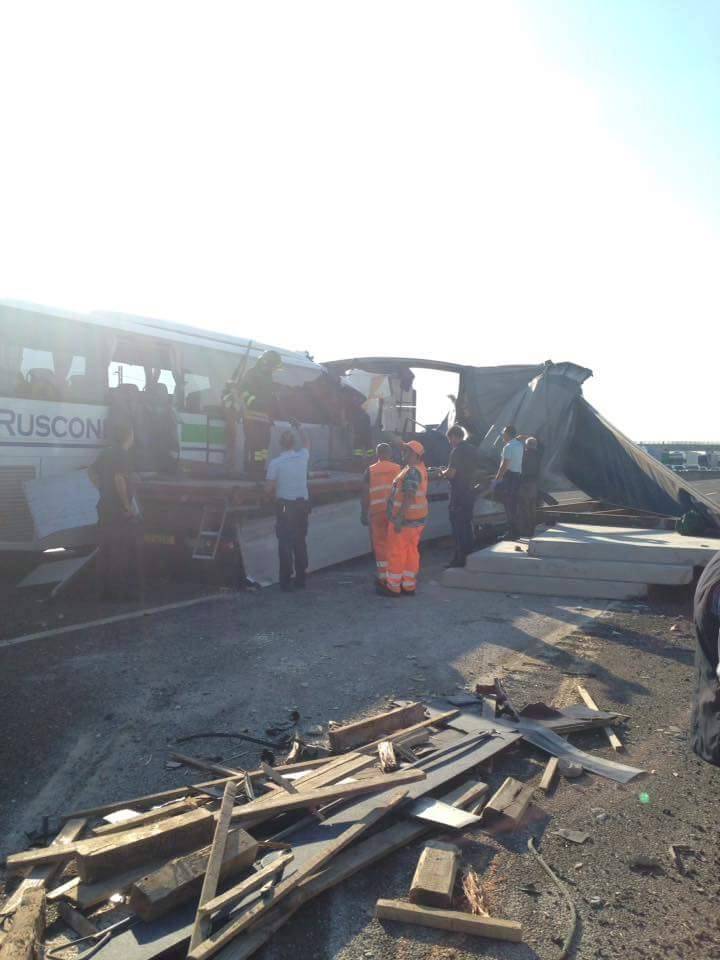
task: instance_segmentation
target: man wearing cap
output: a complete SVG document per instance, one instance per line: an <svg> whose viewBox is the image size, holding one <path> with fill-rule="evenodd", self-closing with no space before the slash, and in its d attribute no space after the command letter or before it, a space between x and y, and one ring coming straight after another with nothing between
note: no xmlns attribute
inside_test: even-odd
<svg viewBox="0 0 720 960"><path fill-rule="evenodd" d="M406 465L395 478L387 507L389 523L387 548L388 562L387 585L378 585L376 589L380 595L396 598L403 595L414 596L420 565L419 545L428 515L428 473L423 461L425 451L423 445L417 441L410 441L404 447Z"/></svg>

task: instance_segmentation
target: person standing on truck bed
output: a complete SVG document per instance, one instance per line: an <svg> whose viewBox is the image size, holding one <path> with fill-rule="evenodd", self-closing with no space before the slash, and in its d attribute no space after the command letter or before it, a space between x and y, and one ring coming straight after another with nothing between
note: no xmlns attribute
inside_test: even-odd
<svg viewBox="0 0 720 960"><path fill-rule="evenodd" d="M275 350L266 350L254 365L238 382L231 382L226 387L223 402L231 421L228 431L228 446L233 448L235 441L233 425L238 416L242 417L244 437L244 470L248 477L257 480L264 478L267 466L273 421L272 416L274 410L275 390L273 375L282 365L281 355Z"/></svg>
<svg viewBox="0 0 720 960"><path fill-rule="evenodd" d="M393 481L401 471L401 466L392 459L392 449L390 444L384 442L377 445L376 452L377 460L367 468L363 477L363 485L361 495L361 523L370 527L372 547L376 563L376 584L385 585L387 581L388 561L387 547L389 524L387 505L391 494Z"/></svg>
<svg viewBox="0 0 720 960"><path fill-rule="evenodd" d="M127 421L114 424L111 445L105 448L89 471L90 478L98 488L100 496L97 504L99 543L97 565L102 600L114 601L140 598L143 590L141 554L142 532L139 515L135 505L131 481L130 452L134 442L133 428Z"/></svg>
<svg viewBox="0 0 720 960"><path fill-rule="evenodd" d="M308 558L306 541L310 509L308 483L309 439L296 420L291 420L292 430L283 432L280 439L282 453L270 462L267 469L266 488L269 495L275 498L276 508L276 533L278 541L280 586L282 590L301 589L305 588Z"/></svg>

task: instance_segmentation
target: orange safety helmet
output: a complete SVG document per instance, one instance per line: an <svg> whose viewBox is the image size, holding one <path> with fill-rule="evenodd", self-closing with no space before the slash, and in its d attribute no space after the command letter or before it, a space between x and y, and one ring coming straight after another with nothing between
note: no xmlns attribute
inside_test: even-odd
<svg viewBox="0 0 720 960"><path fill-rule="evenodd" d="M413 440L406 443L404 445L413 451L418 457L423 457L425 453L425 449L423 445L418 441Z"/></svg>

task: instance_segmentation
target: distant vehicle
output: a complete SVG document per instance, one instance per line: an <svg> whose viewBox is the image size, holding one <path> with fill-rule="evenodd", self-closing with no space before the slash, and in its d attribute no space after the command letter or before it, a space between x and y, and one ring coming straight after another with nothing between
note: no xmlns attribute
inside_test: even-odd
<svg viewBox="0 0 720 960"><path fill-rule="evenodd" d="M687 451L685 455L685 465L690 469L703 469L709 467L709 458L706 451L694 450L696 451Z"/></svg>

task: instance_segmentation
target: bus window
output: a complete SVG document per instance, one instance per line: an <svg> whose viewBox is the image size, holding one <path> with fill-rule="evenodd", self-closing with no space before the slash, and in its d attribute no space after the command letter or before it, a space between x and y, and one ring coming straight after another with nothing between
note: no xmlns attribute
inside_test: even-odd
<svg viewBox="0 0 720 960"><path fill-rule="evenodd" d="M206 413L208 408L220 405L224 385L233 375L243 361L244 355L190 345L182 343L178 346L182 367L182 397L177 397L177 406L188 413Z"/></svg>
<svg viewBox="0 0 720 960"><path fill-rule="evenodd" d="M47 401L103 403L107 383L103 358L107 353L102 330L68 318L7 308L0 319L0 395Z"/></svg>
<svg viewBox="0 0 720 960"><path fill-rule="evenodd" d="M149 392L155 384L163 384L170 396L176 393L177 379L173 369L171 345L156 342L140 337L123 337L118 340L113 354L113 358L108 367L108 379L111 390L125 384L133 384L141 391Z"/></svg>

